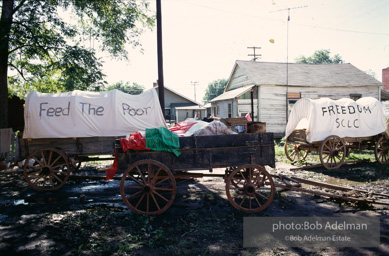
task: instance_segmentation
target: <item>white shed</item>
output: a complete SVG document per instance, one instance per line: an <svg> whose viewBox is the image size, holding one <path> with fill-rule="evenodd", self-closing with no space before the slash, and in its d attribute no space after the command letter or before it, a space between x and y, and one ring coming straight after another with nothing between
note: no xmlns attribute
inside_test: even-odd
<svg viewBox="0 0 389 256"><path fill-rule="evenodd" d="M175 117L176 115L176 123L182 122L188 118L193 118L202 119L207 116L207 112L205 107L195 106L185 106L183 107L177 107L175 108L176 112Z"/></svg>

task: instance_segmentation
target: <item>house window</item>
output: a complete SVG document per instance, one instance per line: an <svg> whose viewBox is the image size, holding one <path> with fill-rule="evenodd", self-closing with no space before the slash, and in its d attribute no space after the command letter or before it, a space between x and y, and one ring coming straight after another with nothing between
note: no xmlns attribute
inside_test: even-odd
<svg viewBox="0 0 389 256"><path fill-rule="evenodd" d="M288 92L288 108L290 112L291 109L297 101L299 99L301 99L301 92Z"/></svg>
<svg viewBox="0 0 389 256"><path fill-rule="evenodd" d="M232 116L232 105L230 102L228 105L228 118L231 118Z"/></svg>
<svg viewBox="0 0 389 256"><path fill-rule="evenodd" d="M214 111L214 116L216 116L220 114L220 110L219 106L217 106L215 107L213 113Z"/></svg>
<svg viewBox="0 0 389 256"><path fill-rule="evenodd" d="M362 94L350 94L350 98L355 101L361 98L362 96Z"/></svg>

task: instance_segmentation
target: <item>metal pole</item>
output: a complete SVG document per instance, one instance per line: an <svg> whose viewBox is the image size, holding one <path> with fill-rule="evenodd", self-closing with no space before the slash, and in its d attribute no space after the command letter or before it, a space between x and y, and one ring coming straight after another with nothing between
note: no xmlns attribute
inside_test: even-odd
<svg viewBox="0 0 389 256"><path fill-rule="evenodd" d="M287 29L287 53L286 70L286 97L285 95L286 101L286 124L288 121L288 47L289 29L290 13L290 8L288 8L288 12Z"/></svg>
<svg viewBox="0 0 389 256"><path fill-rule="evenodd" d="M250 94L251 98L251 116L253 123L254 121L254 91L252 87ZM258 104L258 101L257 102Z"/></svg>
<svg viewBox="0 0 389 256"><path fill-rule="evenodd" d="M157 44L158 64L158 85L159 99L162 111L164 116L165 116L165 111L164 92L164 88L163 67L163 61L162 40L162 25L161 4L161 0L156 0L157 20Z"/></svg>

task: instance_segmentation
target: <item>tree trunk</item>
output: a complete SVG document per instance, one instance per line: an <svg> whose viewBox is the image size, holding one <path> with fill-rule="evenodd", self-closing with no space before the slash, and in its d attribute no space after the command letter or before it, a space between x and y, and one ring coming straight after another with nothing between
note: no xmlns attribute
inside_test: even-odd
<svg viewBox="0 0 389 256"><path fill-rule="evenodd" d="M8 67L9 45L9 37L11 28L13 11L14 4L14 0L2 0L2 10L0 22L0 128L8 128Z"/></svg>

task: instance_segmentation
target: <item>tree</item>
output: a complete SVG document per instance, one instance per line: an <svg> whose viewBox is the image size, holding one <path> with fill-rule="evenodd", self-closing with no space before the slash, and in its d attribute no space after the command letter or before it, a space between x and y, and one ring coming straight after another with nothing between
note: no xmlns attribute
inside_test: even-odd
<svg viewBox="0 0 389 256"><path fill-rule="evenodd" d="M330 64L332 63L337 64L344 63L341 56L338 54L331 58L330 55L330 51L325 49L321 50L316 50L312 56L310 57L301 56L295 59L296 62L299 63L303 63L320 64L318 63Z"/></svg>
<svg viewBox="0 0 389 256"><path fill-rule="evenodd" d="M138 95L144 92L144 86L142 86L136 83L132 83L132 85L131 86L130 82L123 83L123 81L121 81L109 86L108 86L106 90L110 90L117 89L123 92L134 95Z"/></svg>
<svg viewBox="0 0 389 256"><path fill-rule="evenodd" d="M216 80L210 83L207 88L204 96L203 99L204 102L207 102L218 96L223 93L223 92L228 81L225 79L218 79L220 80Z"/></svg>
<svg viewBox="0 0 389 256"><path fill-rule="evenodd" d="M147 4L132 0L0 0L1 15L0 24L0 128L6 128L8 124L7 116L8 108L7 102L8 92L8 82L14 90L26 90L39 88L44 91L56 91L61 90L68 91L76 89L85 90L99 90L104 83L104 75L101 70L102 64L101 60L96 57L96 51L85 45L85 37L96 39L100 46L100 50L107 52L113 57L128 59L124 44L129 43L135 47L140 45L138 39L143 27L153 27L155 19L154 15L149 15ZM8 68L16 74L8 78ZM72 18L64 19L65 14L71 13Z"/></svg>

